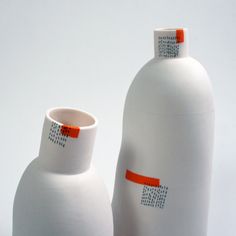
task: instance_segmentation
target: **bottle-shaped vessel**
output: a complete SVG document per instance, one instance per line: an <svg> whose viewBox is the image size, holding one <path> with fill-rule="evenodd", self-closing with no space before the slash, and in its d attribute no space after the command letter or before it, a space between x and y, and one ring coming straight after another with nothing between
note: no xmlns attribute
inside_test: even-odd
<svg viewBox="0 0 236 236"><path fill-rule="evenodd" d="M117 166L115 185L112 205L113 209L115 236L206 236L211 174L214 128L214 108L211 84L206 71L200 63L189 56L187 29L183 28L175 29L158 29L154 31L154 39L155 57L151 60L139 71L129 89L125 104L123 119L123 131L121 148Z"/></svg>
<svg viewBox="0 0 236 236"><path fill-rule="evenodd" d="M92 153L97 126L97 119L92 115L86 112L80 110L69 108L53 108L46 113L43 129L39 156L31 162L25 171L18 186L14 202L13 219L13 236L91 236L95 235L104 236L113 236L113 224L111 207L107 192L102 181L91 164Z"/></svg>

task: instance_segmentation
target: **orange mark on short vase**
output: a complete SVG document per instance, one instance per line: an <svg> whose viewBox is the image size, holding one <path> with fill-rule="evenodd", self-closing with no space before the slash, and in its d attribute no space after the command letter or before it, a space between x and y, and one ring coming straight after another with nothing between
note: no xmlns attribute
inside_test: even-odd
<svg viewBox="0 0 236 236"><path fill-rule="evenodd" d="M78 127L66 125L62 125L61 128L61 130L60 131L62 135L71 137L72 138L78 138L80 132L80 128Z"/></svg>

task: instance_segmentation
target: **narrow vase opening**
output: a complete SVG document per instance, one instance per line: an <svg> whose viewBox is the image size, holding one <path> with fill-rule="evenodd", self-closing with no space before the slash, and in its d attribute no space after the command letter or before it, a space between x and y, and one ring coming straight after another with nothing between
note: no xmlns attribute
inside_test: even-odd
<svg viewBox="0 0 236 236"><path fill-rule="evenodd" d="M183 29L183 30L187 28L158 28L154 30L157 31L175 31L179 29Z"/></svg>
<svg viewBox="0 0 236 236"><path fill-rule="evenodd" d="M95 117L92 115L86 112L79 110L71 108L52 108L54 109L50 109L47 113L47 118L52 121L59 124L60 125L66 125L70 126L79 127L83 129L86 129L91 128L96 125L97 121Z"/></svg>

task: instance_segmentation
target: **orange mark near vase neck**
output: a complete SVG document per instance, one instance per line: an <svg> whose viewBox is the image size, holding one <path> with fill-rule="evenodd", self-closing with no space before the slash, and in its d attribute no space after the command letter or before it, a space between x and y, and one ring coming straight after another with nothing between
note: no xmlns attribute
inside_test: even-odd
<svg viewBox="0 0 236 236"><path fill-rule="evenodd" d="M62 135L71 137L72 138L78 138L80 132L80 128L78 127L66 125L62 125L61 128L61 130L60 131Z"/></svg>
<svg viewBox="0 0 236 236"><path fill-rule="evenodd" d="M184 41L184 30L182 29L177 29L176 32L176 43L183 43Z"/></svg>
<svg viewBox="0 0 236 236"><path fill-rule="evenodd" d="M149 177L141 175L140 175L129 170L128 171L127 169L125 178L130 181L138 184L146 185L155 187L159 187L160 185L160 179L156 178Z"/></svg>

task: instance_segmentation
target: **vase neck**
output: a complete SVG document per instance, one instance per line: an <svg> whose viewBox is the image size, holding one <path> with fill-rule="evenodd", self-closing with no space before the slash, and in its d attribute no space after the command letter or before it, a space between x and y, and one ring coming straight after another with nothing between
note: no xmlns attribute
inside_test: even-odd
<svg viewBox="0 0 236 236"><path fill-rule="evenodd" d="M96 134L97 122L95 117L85 112L73 109L67 108L56 108L49 110L46 114L43 127L41 142L39 154L39 161L43 167L49 171L66 174L74 174L81 173L87 170L90 166L93 148Z"/></svg>
<svg viewBox="0 0 236 236"><path fill-rule="evenodd" d="M178 58L187 57L188 55L188 40L187 29L185 28L177 28L175 29L163 28L161 29L156 29L154 32L154 42L155 58L158 59L167 59Z"/></svg>

